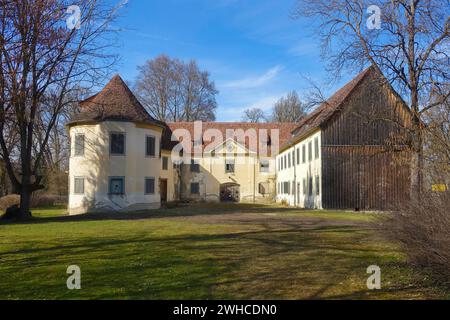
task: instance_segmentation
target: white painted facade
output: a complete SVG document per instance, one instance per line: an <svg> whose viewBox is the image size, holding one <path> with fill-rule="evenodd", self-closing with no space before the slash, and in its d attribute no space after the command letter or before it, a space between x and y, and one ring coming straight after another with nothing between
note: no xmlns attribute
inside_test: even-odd
<svg viewBox="0 0 450 320"><path fill-rule="evenodd" d="M92 211L113 210L122 211L159 208L161 203L158 185L159 179L164 177L161 168L160 147L161 133L162 129L155 126L144 126L129 122L120 122L109 121L93 124L79 125L70 127L69 133L73 143L78 134L84 137L84 152L80 155L74 155L75 143L71 144L71 151L69 177L69 202L68 206L69 214L77 214ZM125 154L116 155L111 153L110 139L111 133L120 133L125 135ZM124 194L115 194L111 192L111 179L118 179L124 180ZM155 156L146 156L146 136L151 136L155 138ZM146 179L154 179L154 188L150 193L145 192ZM168 172L163 172L172 180L172 166L168 165ZM75 179L83 186L75 190Z"/></svg>
<svg viewBox="0 0 450 320"><path fill-rule="evenodd" d="M317 130L290 147L283 150L276 156L277 182L277 193L276 198L278 203L285 203L291 206L295 206L303 208L309 208L322 209L322 189L321 185L322 177L321 130Z"/></svg>

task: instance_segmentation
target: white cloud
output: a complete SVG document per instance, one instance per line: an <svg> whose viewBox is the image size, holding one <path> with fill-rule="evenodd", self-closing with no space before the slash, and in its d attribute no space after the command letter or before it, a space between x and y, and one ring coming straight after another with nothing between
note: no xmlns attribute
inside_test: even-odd
<svg viewBox="0 0 450 320"><path fill-rule="evenodd" d="M255 77L250 77L237 80L230 81L224 84L223 87L228 88L255 88L260 87L268 83L275 78L276 78L282 69L282 66L275 66L267 71L263 74L259 76Z"/></svg>

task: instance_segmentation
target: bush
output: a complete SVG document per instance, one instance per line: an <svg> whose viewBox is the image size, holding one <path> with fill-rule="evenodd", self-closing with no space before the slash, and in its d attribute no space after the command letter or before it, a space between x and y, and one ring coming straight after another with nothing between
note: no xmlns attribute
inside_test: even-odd
<svg viewBox="0 0 450 320"><path fill-rule="evenodd" d="M402 206L399 211L391 213L389 217L381 223L381 230L386 233L389 238L402 244L409 261L412 265L429 273L431 278L444 285L450 287L450 193L446 192L440 193L436 192L423 195L422 199L412 201L406 205Z"/></svg>
<svg viewBox="0 0 450 320"><path fill-rule="evenodd" d="M55 203L57 199L57 197L53 195L48 195L36 193L35 192L32 196L31 201L31 207L34 208L40 207L53 206Z"/></svg>
<svg viewBox="0 0 450 320"><path fill-rule="evenodd" d="M30 206L33 208L40 207L51 206L55 205L56 202L61 203L65 201L64 197L36 193L32 195ZM14 205L20 205L20 196L15 194L12 195L8 195L0 198L0 211L4 211L8 208Z"/></svg>
<svg viewBox="0 0 450 320"><path fill-rule="evenodd" d="M1 211L5 211L8 208L14 205L18 205L20 202L20 196L15 194L11 194L13 195L8 195L0 198L0 209Z"/></svg>

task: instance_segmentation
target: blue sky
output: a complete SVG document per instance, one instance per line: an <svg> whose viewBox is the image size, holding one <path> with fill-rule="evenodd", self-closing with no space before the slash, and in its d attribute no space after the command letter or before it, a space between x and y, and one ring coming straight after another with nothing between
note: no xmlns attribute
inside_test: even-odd
<svg viewBox="0 0 450 320"><path fill-rule="evenodd" d="M138 66L160 54L164 54L184 60L195 59L201 68L210 72L211 77L219 91L218 99L217 121L240 121L243 109L255 107L268 111L276 100L291 90L296 90L302 95L309 87L303 76L309 76L320 82L327 78L320 55L319 42L313 36L305 21L291 19L290 14L296 0L130 0L121 10L121 16L114 26L120 29L118 46L115 50L122 58L116 69L125 80L132 82L136 78ZM338 83L328 89L333 90L343 83Z"/></svg>

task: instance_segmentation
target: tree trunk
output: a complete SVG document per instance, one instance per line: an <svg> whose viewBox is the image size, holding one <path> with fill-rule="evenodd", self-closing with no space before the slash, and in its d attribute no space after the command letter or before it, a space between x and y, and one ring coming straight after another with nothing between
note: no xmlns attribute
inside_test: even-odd
<svg viewBox="0 0 450 320"><path fill-rule="evenodd" d="M31 201L31 193L29 188L25 186L22 185L21 191L20 194L20 209L18 214L17 219L21 220L26 219L31 217L30 207Z"/></svg>

